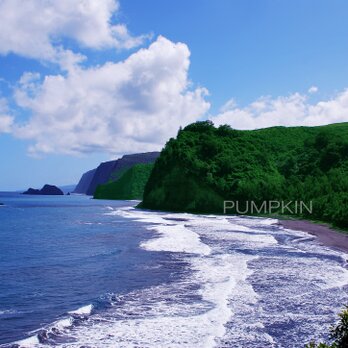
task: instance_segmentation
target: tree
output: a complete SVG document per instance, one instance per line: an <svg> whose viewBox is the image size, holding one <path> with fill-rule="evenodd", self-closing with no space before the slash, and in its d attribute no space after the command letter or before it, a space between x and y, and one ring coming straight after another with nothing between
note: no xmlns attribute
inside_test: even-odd
<svg viewBox="0 0 348 348"><path fill-rule="evenodd" d="M331 342L332 341L331 345L329 344L323 343L319 343L318 345L314 342L310 342L309 344L305 345L305 348L347 348L348 346L348 306L345 306L345 308L339 315L340 320L339 321L336 325L336 326L331 329L330 338Z"/></svg>

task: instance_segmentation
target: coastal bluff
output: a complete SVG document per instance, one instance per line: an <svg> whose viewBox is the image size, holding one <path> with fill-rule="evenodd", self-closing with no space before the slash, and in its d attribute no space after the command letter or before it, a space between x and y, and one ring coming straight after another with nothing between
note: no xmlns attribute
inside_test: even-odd
<svg viewBox="0 0 348 348"><path fill-rule="evenodd" d="M141 153L126 155L118 159L101 163L98 167L87 172L83 174L73 193L84 194L93 196L98 186L114 181L118 180L126 171L135 165L140 164L149 164L154 163L159 156L161 152L147 152L145 153Z"/></svg>
<svg viewBox="0 0 348 348"><path fill-rule="evenodd" d="M74 190L73 193L80 194L85 194L88 190L97 168L90 170L82 175L82 176Z"/></svg>

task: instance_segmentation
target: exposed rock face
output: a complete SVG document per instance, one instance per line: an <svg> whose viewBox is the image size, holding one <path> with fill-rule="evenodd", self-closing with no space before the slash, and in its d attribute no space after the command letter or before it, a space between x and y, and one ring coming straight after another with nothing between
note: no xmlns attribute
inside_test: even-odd
<svg viewBox="0 0 348 348"><path fill-rule="evenodd" d="M96 189L98 185L107 183L110 180L114 181L118 179L126 170L130 168L136 164L143 164L154 163L159 156L161 152L150 152L146 153L142 153L129 155L125 155L120 159L112 161L101 163L97 168L93 178L88 189L86 193L88 195L94 195Z"/></svg>
<svg viewBox="0 0 348 348"><path fill-rule="evenodd" d="M49 185L45 184L41 190L37 189L30 188L26 191L22 193L24 194L35 195L64 195L64 193L57 187L53 185Z"/></svg>
<svg viewBox="0 0 348 348"><path fill-rule="evenodd" d="M142 153L129 155L124 155L122 158L115 160L101 163L96 169L91 170L87 172L81 177L80 181L75 190L74 193L83 193L89 195L94 195L96 189L98 185L107 183L109 180L114 181L118 179L126 170L130 168L136 164L143 164L154 163L159 156L160 152L150 152L146 153Z"/></svg>
<svg viewBox="0 0 348 348"><path fill-rule="evenodd" d="M34 195L34 194L38 195L40 194L40 190L38 189L29 188L27 191L23 192L23 194L27 194Z"/></svg>
<svg viewBox="0 0 348 348"><path fill-rule="evenodd" d="M87 190L85 193L88 195L94 195L96 188L99 184L103 184L109 181L109 177L110 178L117 160L112 161L104 162L103 162L96 168L95 173Z"/></svg>
<svg viewBox="0 0 348 348"><path fill-rule="evenodd" d="M95 168L83 174L79 182L73 192L74 193L85 194L87 191L90 185L94 175L96 171L96 168Z"/></svg>

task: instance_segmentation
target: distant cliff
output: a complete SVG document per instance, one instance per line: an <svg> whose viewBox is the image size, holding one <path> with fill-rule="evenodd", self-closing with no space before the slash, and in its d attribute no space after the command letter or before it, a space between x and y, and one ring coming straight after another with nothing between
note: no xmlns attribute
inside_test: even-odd
<svg viewBox="0 0 348 348"><path fill-rule="evenodd" d="M142 199L145 185L151 173L154 164L136 164L129 169L125 171L123 175L116 181L107 183L103 185L99 185L96 190L94 196L95 199L110 199L121 200Z"/></svg>
<svg viewBox="0 0 348 348"><path fill-rule="evenodd" d="M154 163L159 156L160 152L150 152L146 153L141 153L137 154L125 155L122 158L115 160L101 163L98 167L85 173L81 178L80 181L75 190L74 193L81 193L89 195L94 195L96 188L100 185L108 183L110 181L114 181L121 177L127 170L137 164L143 164Z"/></svg>
<svg viewBox="0 0 348 348"><path fill-rule="evenodd" d="M57 187L53 185L46 185L48 184L44 185L42 189L36 189L30 188L26 191L22 193L24 194L33 195L64 195L63 191L61 190Z"/></svg>
<svg viewBox="0 0 348 348"><path fill-rule="evenodd" d="M79 182L73 192L73 193L77 193L82 194L86 193L90 185L94 175L96 171L96 168L95 168L83 174Z"/></svg>

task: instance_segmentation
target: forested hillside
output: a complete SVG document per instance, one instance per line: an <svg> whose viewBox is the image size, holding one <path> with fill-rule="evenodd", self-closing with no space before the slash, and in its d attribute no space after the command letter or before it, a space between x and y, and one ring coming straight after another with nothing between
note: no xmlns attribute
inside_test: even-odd
<svg viewBox="0 0 348 348"><path fill-rule="evenodd" d="M209 121L193 123L178 132L177 138L169 140L156 163L145 188L144 197L141 207L164 210L211 213L223 213L223 200L244 202L251 201L259 202L273 200L313 202L313 213L303 212L304 217L331 222L339 226L348 226L348 123L343 123L317 127L278 127L249 131L237 131L225 125L217 128Z"/></svg>
<svg viewBox="0 0 348 348"><path fill-rule="evenodd" d="M99 185L95 191L94 198L99 199L114 199L123 200L138 199L142 199L145 185L150 175L151 171L153 167L153 164L137 164L132 167L124 172L122 176L116 181L107 183L103 185Z"/></svg>

